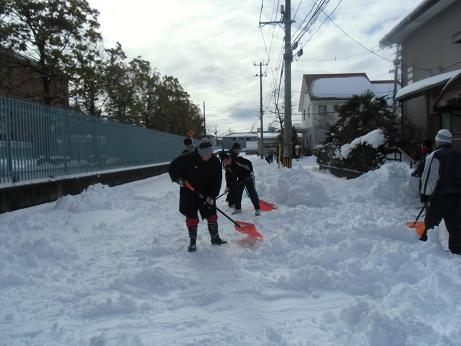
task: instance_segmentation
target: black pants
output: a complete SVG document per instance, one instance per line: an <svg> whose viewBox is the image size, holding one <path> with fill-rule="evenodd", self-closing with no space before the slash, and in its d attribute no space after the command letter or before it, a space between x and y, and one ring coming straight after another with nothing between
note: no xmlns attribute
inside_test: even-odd
<svg viewBox="0 0 461 346"><path fill-rule="evenodd" d="M427 230L439 225L442 219L444 220L449 236L449 248L452 253L461 254L461 194L434 194L429 204L425 218L425 226Z"/></svg>
<svg viewBox="0 0 461 346"><path fill-rule="evenodd" d="M235 194L233 197L235 196L234 203L235 201L235 208L237 209L241 209L241 203L244 189L246 188L246 189L256 211L260 209L259 198L255 188L254 181L253 179L248 179L246 182L239 186L235 188Z"/></svg>
<svg viewBox="0 0 461 346"><path fill-rule="evenodd" d="M216 215L216 206L205 203L204 200L197 196L197 194L184 188L180 188L180 199L179 210L182 214L188 218L197 218L197 213L198 211L203 219L208 218L211 216Z"/></svg>

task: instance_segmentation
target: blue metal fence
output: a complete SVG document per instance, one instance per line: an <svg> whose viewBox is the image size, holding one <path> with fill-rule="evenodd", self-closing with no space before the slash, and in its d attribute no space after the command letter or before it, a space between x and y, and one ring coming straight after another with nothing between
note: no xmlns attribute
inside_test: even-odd
<svg viewBox="0 0 461 346"><path fill-rule="evenodd" d="M16 182L92 173L99 171L168 162L183 151L183 137L99 118L57 108L48 107L8 98L0 97L0 184L11 184Z"/></svg>

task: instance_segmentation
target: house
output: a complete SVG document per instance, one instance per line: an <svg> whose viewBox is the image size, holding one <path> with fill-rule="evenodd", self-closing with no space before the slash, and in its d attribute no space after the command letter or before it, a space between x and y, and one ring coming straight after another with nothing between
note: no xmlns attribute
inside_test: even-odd
<svg viewBox="0 0 461 346"><path fill-rule="evenodd" d="M305 144L310 149L315 145L323 143L330 127L334 125L337 119L337 114L334 107L342 105L349 101L353 95L359 95L369 91L373 92L377 97L385 97L391 107L394 90L394 81L390 80L370 81L366 73L342 73L340 74L307 74L303 75L302 85L299 106L299 111L302 115L302 126L305 130L306 136Z"/></svg>
<svg viewBox="0 0 461 346"><path fill-rule="evenodd" d="M234 143L239 143L242 149L242 150L246 150L247 146L247 142L257 142L257 132L253 132L249 131L251 132L233 132L221 137L222 138L220 146L225 150L230 150L231 148ZM255 143L254 147L256 150L256 145Z"/></svg>
<svg viewBox="0 0 461 346"><path fill-rule="evenodd" d="M396 97L402 106L402 129L407 128L408 132L414 134L415 139L433 138L437 131L442 128L450 129L455 135L455 145L460 147L461 123L461 68L461 1L451 0L424 0L409 14L404 18L388 33L380 41L381 47L397 46L397 60L400 60L402 89L397 93Z"/></svg>
<svg viewBox="0 0 461 346"><path fill-rule="evenodd" d="M44 94L41 76L31 68L36 62L25 56L7 49L0 47L0 96L18 98L33 102L42 103ZM51 80L50 89L50 93L53 97L50 104L52 106L69 107L69 100L68 83L67 79L63 78L59 80Z"/></svg>
<svg viewBox="0 0 461 346"><path fill-rule="evenodd" d="M264 156L271 152L278 154L279 150L279 145L281 145L281 140L279 132L263 132L263 142L264 146L263 153ZM298 132L298 129L295 129L297 133L298 140L297 149L300 155L304 153L303 149L302 151L303 134ZM261 142L260 137L261 139L260 133L258 133L258 145L257 149L258 151L258 155L260 155L261 149Z"/></svg>

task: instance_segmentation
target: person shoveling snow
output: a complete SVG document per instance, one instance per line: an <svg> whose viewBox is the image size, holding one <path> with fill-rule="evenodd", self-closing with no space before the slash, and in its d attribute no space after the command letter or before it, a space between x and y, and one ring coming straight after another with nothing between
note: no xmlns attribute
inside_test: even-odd
<svg viewBox="0 0 461 346"><path fill-rule="evenodd" d="M455 254L461 255L461 158L452 148L452 135L450 131L443 129L437 133L435 138L436 144L436 150L428 156L425 166L422 178L421 195L421 202L427 205L427 210L424 222L425 226L424 231L419 239L423 241L427 241L427 230L439 225L443 218L449 234L449 250Z"/></svg>

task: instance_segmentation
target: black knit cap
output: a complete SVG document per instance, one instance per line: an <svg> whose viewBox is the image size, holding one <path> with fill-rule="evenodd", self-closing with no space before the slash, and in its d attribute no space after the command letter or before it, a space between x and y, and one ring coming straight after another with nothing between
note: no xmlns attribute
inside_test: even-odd
<svg viewBox="0 0 461 346"><path fill-rule="evenodd" d="M232 146L232 149L241 149L241 147L239 143L235 142Z"/></svg>

